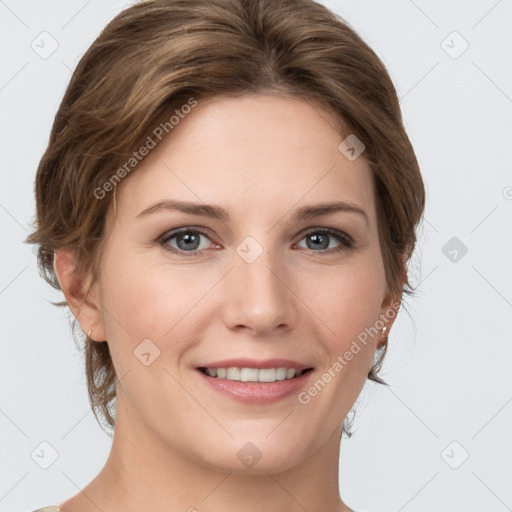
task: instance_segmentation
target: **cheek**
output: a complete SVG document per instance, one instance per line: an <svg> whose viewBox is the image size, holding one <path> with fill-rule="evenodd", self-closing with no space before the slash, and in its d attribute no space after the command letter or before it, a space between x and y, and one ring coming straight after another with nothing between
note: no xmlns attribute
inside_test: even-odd
<svg viewBox="0 0 512 512"><path fill-rule="evenodd" d="M215 288L223 274L219 269L199 264L183 265L158 259L153 261L125 252L123 258L106 258L101 300L106 312L105 321L111 339L130 336L135 342L152 336L158 339L167 338L182 331L195 316L203 316L210 301L216 302L215 297L222 287ZM306 307L314 323L323 323L334 341L356 335L373 323L378 317L384 284L383 265L378 255L368 252L357 258L347 258L347 262L336 265L310 263L294 275L289 274L286 280L291 280L292 294L289 299L295 302L298 313Z"/></svg>
<svg viewBox="0 0 512 512"><path fill-rule="evenodd" d="M368 256L364 258L331 268L327 271L320 271L311 279L300 282L300 296L307 298L306 303L325 325L335 343L346 342L355 337L366 328L374 324L378 318L385 288L385 280L382 266L377 257Z"/></svg>
<svg viewBox="0 0 512 512"><path fill-rule="evenodd" d="M187 400L187 395L171 376L179 377L176 369L182 355L198 339L197 322L195 306L204 294L216 282L212 276L205 280L191 279L193 270L183 272L183 267L159 262L153 265L149 258L142 262L142 258L125 253L125 259L105 259L105 271L102 281L102 297L103 315L110 350L117 374L123 381L122 388L135 405L147 412L160 410L162 400L168 404L180 403L182 408L193 407Z"/></svg>
<svg viewBox="0 0 512 512"><path fill-rule="evenodd" d="M379 263L378 255L368 253L367 257L354 260L349 264L318 273L315 280L314 293L310 292L308 304L313 312L310 317L324 334L319 339L322 351L327 354L322 368L317 377L321 382L315 381L312 389L305 390L304 403L311 401L310 406L315 410L331 410L332 414L330 426L334 428L338 420L346 415L363 387L374 360L375 351L380 332L374 327L379 318L381 303L385 289L384 269ZM305 297L306 288L299 293Z"/></svg>
<svg viewBox="0 0 512 512"><path fill-rule="evenodd" d="M173 353L178 355L186 339L193 339L192 333L202 301L206 292L213 287L218 280L218 276L206 271L199 273L192 265L188 267L160 260L155 262L150 258L144 258L125 252L123 260L116 258L106 259L102 290L102 304L104 308L104 318L108 339L116 352L134 350L144 339L150 339L163 351L171 338Z"/></svg>

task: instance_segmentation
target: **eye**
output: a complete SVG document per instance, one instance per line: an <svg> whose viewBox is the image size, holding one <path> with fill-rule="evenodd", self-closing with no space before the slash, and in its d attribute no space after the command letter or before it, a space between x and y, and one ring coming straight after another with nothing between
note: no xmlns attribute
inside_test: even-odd
<svg viewBox="0 0 512 512"><path fill-rule="evenodd" d="M306 248L314 250L314 252L324 252L328 253L337 252L352 248L354 244L353 239L345 233L335 230L323 228L314 228L305 234L302 239L310 240L310 243L306 242L307 247ZM329 249L328 247L330 242L333 238L339 242L338 246Z"/></svg>
<svg viewBox="0 0 512 512"><path fill-rule="evenodd" d="M206 232L199 228L185 227L165 233L158 242L168 251L180 254L188 253L192 256L198 255L199 252L208 248L208 242L203 242L202 239L208 240L212 243ZM350 236L343 232L326 228L313 228L304 235L301 240L309 240L306 244L306 249L310 249L314 252L330 253L343 251L352 248L354 244L353 240ZM329 248L329 246L333 239L338 242L337 246ZM221 246L213 244L217 248Z"/></svg>
<svg viewBox="0 0 512 512"><path fill-rule="evenodd" d="M209 240L205 232L196 228L192 229L192 228L187 227L169 232L161 238L160 243L167 250L177 253L189 252L191 253L205 249L208 247L208 243L201 244L201 238L205 238ZM175 238L177 247L173 246L171 243Z"/></svg>

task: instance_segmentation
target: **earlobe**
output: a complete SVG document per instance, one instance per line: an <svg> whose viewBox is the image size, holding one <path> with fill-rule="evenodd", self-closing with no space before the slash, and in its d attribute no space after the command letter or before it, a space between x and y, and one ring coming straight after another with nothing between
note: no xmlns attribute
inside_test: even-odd
<svg viewBox="0 0 512 512"><path fill-rule="evenodd" d="M87 293L90 282L90 277L81 278L76 269L76 253L74 249L68 247L59 248L55 253L54 258L54 272L71 311L80 324L84 333L90 333L90 338L99 341L106 341L106 334L102 321L101 310L101 306L95 295L95 291L94 287Z"/></svg>
<svg viewBox="0 0 512 512"><path fill-rule="evenodd" d="M395 297L388 291L387 295L381 305L380 314L380 318L386 327L383 334L384 339L385 337L386 339L396 318L400 307L401 301L401 297Z"/></svg>

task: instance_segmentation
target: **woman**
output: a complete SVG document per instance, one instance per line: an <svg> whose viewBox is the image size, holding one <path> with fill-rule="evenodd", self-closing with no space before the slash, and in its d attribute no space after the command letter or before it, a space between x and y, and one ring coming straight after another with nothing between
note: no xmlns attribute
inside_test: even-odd
<svg viewBox="0 0 512 512"><path fill-rule="evenodd" d="M403 125L395 89L380 59L344 21L312 0L150 0L124 10L105 29L79 62L55 119L49 143L36 177L37 220L28 242L40 244L39 263L47 280L62 292L83 333L89 396L96 417L114 428L113 445L104 469L80 492L49 511L74 512L129 510L352 511L340 497L338 476L341 435L348 430L347 417L367 378L382 383L378 375L403 294L411 293L406 266L416 244L415 230L423 214L425 195L418 164Z"/></svg>

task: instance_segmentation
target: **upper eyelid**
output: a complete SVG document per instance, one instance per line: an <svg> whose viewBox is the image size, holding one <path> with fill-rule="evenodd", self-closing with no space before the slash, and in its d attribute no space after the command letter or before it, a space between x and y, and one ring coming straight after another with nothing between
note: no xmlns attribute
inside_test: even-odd
<svg viewBox="0 0 512 512"><path fill-rule="evenodd" d="M157 238L159 242L164 243L172 239L181 233L189 231L195 231L209 238L211 242L216 243L211 239L210 230L206 228L190 225L192 226L183 226L170 229ZM319 232L326 232L330 236L338 236L343 239L346 238L346 242L351 243L355 242L354 238L345 231L337 228L324 227L320 226L315 226L308 228L306 228L299 233L301 237L299 240L312 233Z"/></svg>

